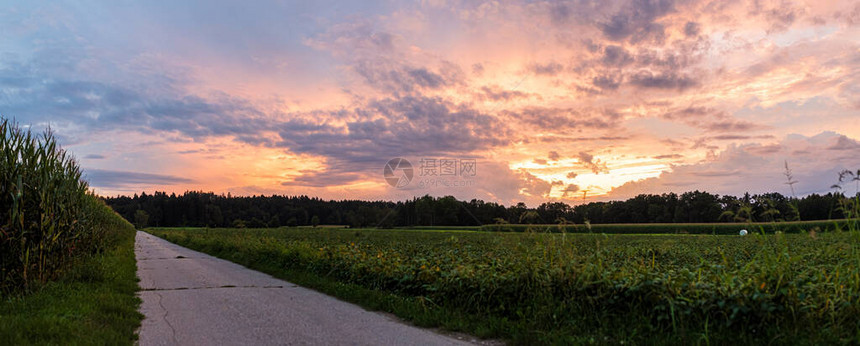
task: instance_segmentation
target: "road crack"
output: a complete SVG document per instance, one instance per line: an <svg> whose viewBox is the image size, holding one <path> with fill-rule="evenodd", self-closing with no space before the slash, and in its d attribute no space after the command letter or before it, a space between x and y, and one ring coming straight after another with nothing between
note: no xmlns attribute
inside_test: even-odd
<svg viewBox="0 0 860 346"><path fill-rule="evenodd" d="M139 291L170 291L193 290L214 289L225 288L261 288L268 289L285 288L281 285L269 285L265 286L249 285L242 286L230 285L223 285L221 286L211 286L189 287L165 288L143 288Z"/></svg>
<svg viewBox="0 0 860 346"><path fill-rule="evenodd" d="M155 292L153 293L158 296L158 303L163 310L164 314L162 318L171 330L172 332L172 339L174 343L174 344L178 344L178 341L176 337L176 331L174 327L172 325L167 318L169 312L163 304L162 301L163 298L159 293Z"/></svg>

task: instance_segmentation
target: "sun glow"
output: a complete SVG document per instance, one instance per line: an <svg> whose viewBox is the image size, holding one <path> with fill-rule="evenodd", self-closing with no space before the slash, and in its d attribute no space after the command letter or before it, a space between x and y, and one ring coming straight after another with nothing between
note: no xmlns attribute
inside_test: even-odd
<svg viewBox="0 0 860 346"><path fill-rule="evenodd" d="M574 202L583 198L605 196L609 191L626 183L656 177L672 168L669 164L648 158L630 159L613 158L610 163L606 163L606 169L595 171L584 166L584 162L579 159L568 159L545 163L530 161L523 161L510 164L510 168L514 170L524 170L538 178L548 182L556 182L550 191L545 197L562 199ZM575 189L569 189L569 185L576 185Z"/></svg>

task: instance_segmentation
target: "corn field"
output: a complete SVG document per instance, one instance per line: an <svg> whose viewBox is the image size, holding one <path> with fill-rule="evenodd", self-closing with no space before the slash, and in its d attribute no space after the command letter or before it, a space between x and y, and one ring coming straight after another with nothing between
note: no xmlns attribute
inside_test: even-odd
<svg viewBox="0 0 860 346"><path fill-rule="evenodd" d="M75 259L81 256L98 252L110 245L116 232L123 229L132 229L131 225L106 206L99 198L89 191L89 186L82 178L82 172L75 159L58 145L50 130L37 135L5 119L0 119L0 146L2 150L0 157L0 173L3 177L0 186L0 210L3 214L0 229L0 294L25 290L35 282L44 282L54 278Z"/></svg>

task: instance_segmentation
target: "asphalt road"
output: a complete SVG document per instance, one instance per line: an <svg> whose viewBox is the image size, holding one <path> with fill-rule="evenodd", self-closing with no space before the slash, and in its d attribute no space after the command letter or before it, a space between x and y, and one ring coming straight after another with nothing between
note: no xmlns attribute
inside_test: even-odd
<svg viewBox="0 0 860 346"><path fill-rule="evenodd" d="M141 312L146 315L139 332L139 345L291 345L449 345L468 344L462 340L405 324L383 314L367 311L362 308L224 260L220 259L173 244L143 232L137 232L135 249L140 281Z"/></svg>

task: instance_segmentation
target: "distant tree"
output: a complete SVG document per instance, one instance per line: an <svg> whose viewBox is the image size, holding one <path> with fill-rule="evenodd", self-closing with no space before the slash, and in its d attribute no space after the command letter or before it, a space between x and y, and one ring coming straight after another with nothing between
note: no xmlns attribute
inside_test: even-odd
<svg viewBox="0 0 860 346"><path fill-rule="evenodd" d="M541 223L555 223L556 220L560 218L568 218L571 211L570 206L562 202L548 202L540 205L536 210L538 214Z"/></svg>
<svg viewBox="0 0 860 346"><path fill-rule="evenodd" d="M512 206L508 209L508 221L512 223L518 223L521 218L521 215L526 212L528 208L524 202L518 202L516 205Z"/></svg>
<svg viewBox="0 0 860 346"><path fill-rule="evenodd" d="M314 215L311 219L311 224L313 227L317 227L319 225L320 221L319 217L316 215Z"/></svg>
<svg viewBox="0 0 860 346"><path fill-rule="evenodd" d="M134 223L137 228L137 229L141 229L145 228L148 224L149 220L149 215L145 210L139 209L135 211L134 218Z"/></svg>
<svg viewBox="0 0 860 346"><path fill-rule="evenodd" d="M540 215L535 211L531 210L532 211L527 211L521 215L518 221L518 223L523 224L532 224L539 223L540 219Z"/></svg>
<svg viewBox="0 0 860 346"><path fill-rule="evenodd" d="M223 220L223 216L220 208L216 205L210 205L205 206L206 221L205 224L207 227L218 226L222 224Z"/></svg>
<svg viewBox="0 0 860 346"><path fill-rule="evenodd" d="M375 214L376 217L377 227L382 228L392 228L395 226L396 222L395 218L392 216L393 214L392 210L388 209L379 209Z"/></svg>
<svg viewBox="0 0 860 346"><path fill-rule="evenodd" d="M263 228L267 226L267 225L264 221L257 217L252 217L250 221L245 225L250 228Z"/></svg>
<svg viewBox="0 0 860 346"><path fill-rule="evenodd" d="M452 196L446 196L438 199L434 202L434 220L436 225L452 226L467 223L468 221L466 220L469 216L464 217L462 221L457 217L463 209L462 202L458 201Z"/></svg>
<svg viewBox="0 0 860 346"><path fill-rule="evenodd" d="M722 213L721 214L719 218L720 221L733 221L733 220L735 216L735 212L731 210L727 210Z"/></svg>
<svg viewBox="0 0 860 346"><path fill-rule="evenodd" d="M544 203L533 208L521 202L509 207L476 199L461 201L451 196L441 197L423 196L404 201L323 200L306 196L236 196L197 191L188 191L182 194L159 192L105 198L106 203L122 216L139 227L213 226L258 227L294 226L320 224L348 224L355 227L397 227L423 225L448 225L467 226L497 223L496 218L502 218L511 223L556 223L561 218L581 225L587 220L593 224L632 222L638 223L775 221L840 219L853 212L850 202L855 198L842 195L845 190L854 193L858 182L858 172L842 172L836 192L823 195L813 194L796 198L784 196L778 193L767 193L753 196L747 193L740 197L718 195L697 191L680 194L640 195L624 201L593 202L572 206L557 201ZM146 222L141 224L138 210L147 214Z"/></svg>
<svg viewBox="0 0 860 346"><path fill-rule="evenodd" d="M282 226L278 215L274 215L267 224L267 227L274 228Z"/></svg>
<svg viewBox="0 0 860 346"><path fill-rule="evenodd" d="M735 222L754 222L753 213L753 207L749 204L745 203L740 206L738 210L735 214L734 219Z"/></svg>
<svg viewBox="0 0 860 346"><path fill-rule="evenodd" d="M806 220L822 220L842 218L843 216L841 210L837 210L838 206L839 195L829 193L825 195L812 194L800 199L797 204L798 209L801 219Z"/></svg>
<svg viewBox="0 0 860 346"><path fill-rule="evenodd" d="M697 190L692 192L687 192L681 195L679 199L679 204L675 214L675 222L690 222L694 223L709 222L714 222L718 221L720 216L723 211L719 202L719 196Z"/></svg>
<svg viewBox="0 0 860 346"><path fill-rule="evenodd" d="M418 225L429 226L435 225L435 201L432 196L426 195L414 201L417 223Z"/></svg>
<svg viewBox="0 0 860 346"><path fill-rule="evenodd" d="M761 204L763 210L759 215L763 220L772 222L781 221L781 216L780 210L776 208L776 204L773 200L769 199L765 199Z"/></svg>

